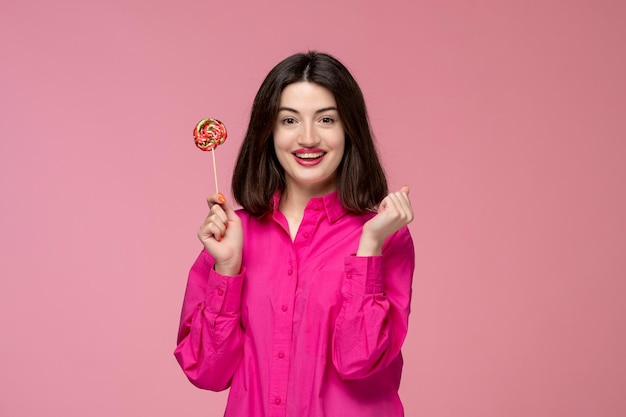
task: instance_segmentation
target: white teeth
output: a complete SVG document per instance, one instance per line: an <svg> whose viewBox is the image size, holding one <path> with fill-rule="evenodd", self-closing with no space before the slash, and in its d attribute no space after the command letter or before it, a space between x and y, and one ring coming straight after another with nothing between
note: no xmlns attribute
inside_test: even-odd
<svg viewBox="0 0 626 417"><path fill-rule="evenodd" d="M323 151L319 153L302 153L296 154L297 157L303 159L315 159L320 157L324 155Z"/></svg>

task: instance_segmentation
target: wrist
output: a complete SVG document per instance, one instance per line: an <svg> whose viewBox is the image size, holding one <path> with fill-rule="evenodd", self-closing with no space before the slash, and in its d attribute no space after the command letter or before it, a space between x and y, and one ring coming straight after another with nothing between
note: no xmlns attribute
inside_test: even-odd
<svg viewBox="0 0 626 417"><path fill-rule="evenodd" d="M382 247L384 242L374 238L365 233L364 232L361 236L356 256L378 256L382 254Z"/></svg>
<svg viewBox="0 0 626 417"><path fill-rule="evenodd" d="M216 262L214 267L215 271L221 275L226 276L235 276L241 273L241 259L235 259L237 260L232 260L224 262Z"/></svg>

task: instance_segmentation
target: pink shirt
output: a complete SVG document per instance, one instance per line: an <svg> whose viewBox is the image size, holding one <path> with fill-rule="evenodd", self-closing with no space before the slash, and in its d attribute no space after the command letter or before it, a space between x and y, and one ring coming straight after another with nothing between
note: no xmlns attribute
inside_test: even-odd
<svg viewBox="0 0 626 417"><path fill-rule="evenodd" d="M386 241L381 257L356 257L362 225L375 214L354 215L345 211L335 192L309 201L295 239L291 239L286 218L277 209L259 219L239 210L244 232L243 265L241 274L233 277L222 276L213 269L214 261L206 250L202 251L190 271L183 307L175 356L191 382L201 388L218 391L231 387L225 417L352 417L380 417L403 416L403 409L398 393L403 361L400 350L407 331L414 263L414 248L408 229L404 227ZM274 196L274 207L278 207L279 195Z"/></svg>

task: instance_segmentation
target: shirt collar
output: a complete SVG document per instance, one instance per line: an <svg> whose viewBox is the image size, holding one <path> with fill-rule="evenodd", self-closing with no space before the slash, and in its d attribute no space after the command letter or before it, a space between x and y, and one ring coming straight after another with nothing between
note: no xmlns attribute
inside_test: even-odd
<svg viewBox="0 0 626 417"><path fill-rule="evenodd" d="M337 190L323 196L310 199L305 210L314 209L315 206L323 208L325 211L328 219L331 224L335 222L345 215L347 211L341 202ZM278 211L282 190L278 190L272 197L272 208L274 212Z"/></svg>

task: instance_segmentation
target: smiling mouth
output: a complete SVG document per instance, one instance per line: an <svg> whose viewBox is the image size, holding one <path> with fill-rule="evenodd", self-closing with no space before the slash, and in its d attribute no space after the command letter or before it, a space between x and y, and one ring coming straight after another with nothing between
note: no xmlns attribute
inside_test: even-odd
<svg viewBox="0 0 626 417"><path fill-rule="evenodd" d="M327 153L325 152L317 152L313 153L294 153L294 156L300 159L305 160L312 160L317 159L325 155Z"/></svg>

